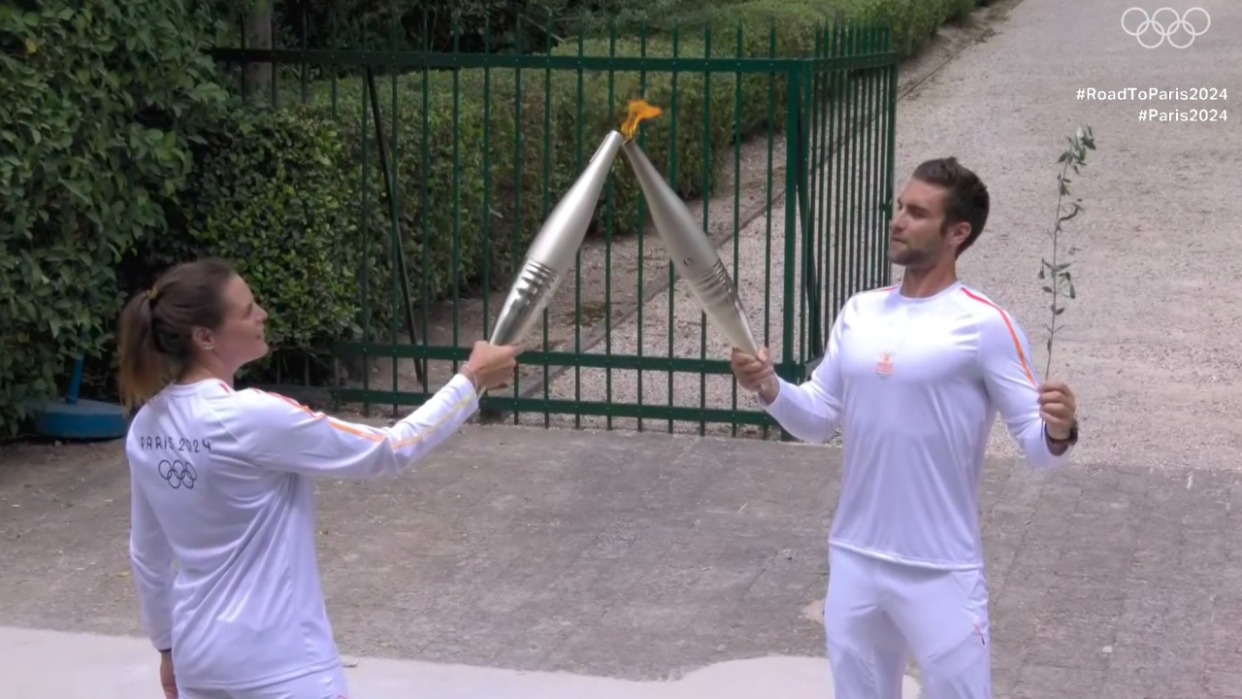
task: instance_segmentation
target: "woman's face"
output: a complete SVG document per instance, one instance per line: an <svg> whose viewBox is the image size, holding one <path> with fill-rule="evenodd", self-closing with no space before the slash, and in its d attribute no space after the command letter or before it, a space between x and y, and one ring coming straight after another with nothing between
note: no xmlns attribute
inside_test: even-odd
<svg viewBox="0 0 1242 699"><path fill-rule="evenodd" d="M203 347L211 352L231 370L235 371L245 364L261 358L269 351L265 336L265 324L268 314L256 301L249 287L240 276L234 276L224 289L225 315L221 326L208 333L208 347Z"/></svg>

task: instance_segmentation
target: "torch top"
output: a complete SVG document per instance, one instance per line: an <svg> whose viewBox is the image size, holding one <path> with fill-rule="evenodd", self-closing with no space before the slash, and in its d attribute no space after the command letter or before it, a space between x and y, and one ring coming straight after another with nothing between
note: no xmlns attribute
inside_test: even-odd
<svg viewBox="0 0 1242 699"><path fill-rule="evenodd" d="M628 117L621 128L621 132L627 142L632 141L639 125L643 121L659 117L663 113L659 108L649 104L646 100L641 99L629 100L628 107Z"/></svg>

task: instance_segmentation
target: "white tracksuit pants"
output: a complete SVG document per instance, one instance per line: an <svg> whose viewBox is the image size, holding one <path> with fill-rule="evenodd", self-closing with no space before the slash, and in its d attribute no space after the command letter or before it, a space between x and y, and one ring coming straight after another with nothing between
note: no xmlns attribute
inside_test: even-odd
<svg viewBox="0 0 1242 699"><path fill-rule="evenodd" d="M267 686L250 689L226 690L215 689L209 690L200 690L178 687L179 699L348 699L348 688L342 668L336 668L328 671L314 673L291 680Z"/></svg>
<svg viewBox="0 0 1242 699"><path fill-rule="evenodd" d="M900 699L906 661L912 656L919 665L925 699L992 699L987 589L983 570L947 571L897 564L833 546L830 551L830 578L825 608L827 644L837 699Z"/></svg>

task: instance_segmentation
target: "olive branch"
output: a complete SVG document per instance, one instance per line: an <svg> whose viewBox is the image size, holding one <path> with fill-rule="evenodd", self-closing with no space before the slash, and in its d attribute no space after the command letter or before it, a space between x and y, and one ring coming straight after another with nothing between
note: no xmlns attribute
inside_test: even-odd
<svg viewBox="0 0 1242 699"><path fill-rule="evenodd" d="M1073 181L1067 176L1071 169L1076 176L1081 173L1080 167L1085 166L1087 150L1095 150L1094 137L1090 125L1078 127L1075 136L1066 138L1070 146L1056 161L1063 166L1057 178L1059 191L1056 223L1049 234L1052 244L1052 260L1042 259L1038 278L1045 283L1041 289L1052 297L1050 306L1051 320L1047 327L1048 333L1047 347L1048 357L1044 377L1050 376L1054 338L1057 330L1062 328L1057 319L1065 310L1065 306L1058 303L1065 297L1071 300L1077 298L1070 269L1071 263L1059 261L1059 237L1062 232L1062 224L1084 211L1080 198L1066 204L1065 200L1070 194L1069 184ZM1067 254L1074 252L1072 248Z"/></svg>

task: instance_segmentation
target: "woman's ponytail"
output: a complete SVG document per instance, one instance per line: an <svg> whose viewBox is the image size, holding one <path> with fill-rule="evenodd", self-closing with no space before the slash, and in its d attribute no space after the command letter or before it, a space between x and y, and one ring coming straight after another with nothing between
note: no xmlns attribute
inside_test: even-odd
<svg viewBox="0 0 1242 699"><path fill-rule="evenodd" d="M129 410L146 402L163 388L166 374L164 358L158 348L152 307L151 292L143 292L130 299L121 314L118 340L120 373L118 382L120 395L124 406Z"/></svg>

